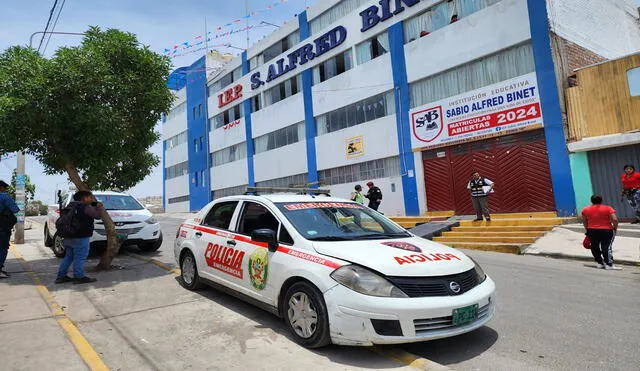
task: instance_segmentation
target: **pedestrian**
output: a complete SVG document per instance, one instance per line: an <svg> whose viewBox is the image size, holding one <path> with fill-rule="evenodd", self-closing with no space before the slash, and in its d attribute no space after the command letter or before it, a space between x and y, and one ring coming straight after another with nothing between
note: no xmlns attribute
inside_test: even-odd
<svg viewBox="0 0 640 371"><path fill-rule="evenodd" d="M488 203L488 195L493 192L493 190L495 183L490 180L480 176L479 172L473 171L472 177L467 186L471 196L473 206L476 212L476 221L482 221L484 216L487 222L491 220Z"/></svg>
<svg viewBox="0 0 640 371"><path fill-rule="evenodd" d="M55 284L70 282L78 284L95 282L97 279L86 277L84 270L84 265L90 249L90 240L94 231L94 219L101 219L101 214L102 204L94 201L95 199L93 195L90 191L77 191L73 197L73 201L65 208L64 213L68 212L73 213L74 223L74 230L71 236L64 237L63 242L65 249L65 255L60 265ZM67 276L67 272L73 263L74 278Z"/></svg>
<svg viewBox="0 0 640 371"><path fill-rule="evenodd" d="M17 219L15 215L20 211L18 207L12 198L6 192L9 185L0 179L0 279L6 278L10 277L4 268L4 264L8 255L11 233L13 227L16 223Z"/></svg>
<svg viewBox="0 0 640 371"><path fill-rule="evenodd" d="M612 207L602 204L603 200L602 196L596 195L591 196L591 206L586 207L582 210L583 224L590 241L592 254L600 269L607 269L620 270L616 267L613 264L612 246L618 225L618 220L615 211Z"/></svg>
<svg viewBox="0 0 640 371"><path fill-rule="evenodd" d="M368 193L364 196L369 200L368 207L372 209L377 211L379 207L383 197L382 192L379 187L375 186L373 182L369 181L367 184L368 188Z"/></svg>
<svg viewBox="0 0 640 371"><path fill-rule="evenodd" d="M621 196L622 200L626 199L628 203L635 211L635 219L631 224L636 224L640 223L640 172L635 171L634 165L628 164L624 166L624 172L621 176L621 181L623 190Z"/></svg>
<svg viewBox="0 0 640 371"><path fill-rule="evenodd" d="M364 199L364 195L362 193L362 188L359 184L355 186L355 191L351 193L351 201L364 205L365 201Z"/></svg>

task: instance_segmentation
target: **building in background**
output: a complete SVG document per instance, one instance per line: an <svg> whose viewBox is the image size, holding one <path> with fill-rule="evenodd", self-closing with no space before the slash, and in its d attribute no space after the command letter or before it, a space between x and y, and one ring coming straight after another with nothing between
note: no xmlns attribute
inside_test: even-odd
<svg viewBox="0 0 640 371"><path fill-rule="evenodd" d="M209 58L204 57L182 71L186 78L163 128L164 151L165 207L168 212L196 211L213 199L242 192L245 186L331 186L333 195L347 197L355 185L372 180L383 190L382 212L391 215L417 215L429 211L453 210L458 214L473 213L466 185L473 170L497 182L491 204L494 212L558 211L559 215L575 215L576 203L565 136L566 110L563 97L566 78L573 69L592 62L589 58L614 59L631 48L640 49L637 9L630 7L632 0L600 1L597 9L580 0L564 0L562 5L536 0L460 0L426 1L323 0L213 73L205 67ZM589 54L584 62L578 54Z"/></svg>
<svg viewBox="0 0 640 371"><path fill-rule="evenodd" d="M640 170L640 54L633 55L587 67L577 70L572 80L573 87L568 88L566 92L569 117L569 140L568 147L570 151L576 196L578 207L585 206L589 203L589 197L595 193L603 195L607 203L615 207L620 217L627 218L635 217L633 211L620 200L621 183L620 178L625 164L633 164Z"/></svg>

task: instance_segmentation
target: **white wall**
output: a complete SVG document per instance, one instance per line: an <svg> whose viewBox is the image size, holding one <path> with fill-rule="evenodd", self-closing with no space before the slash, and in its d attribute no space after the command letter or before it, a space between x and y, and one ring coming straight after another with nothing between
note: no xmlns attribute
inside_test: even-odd
<svg viewBox="0 0 640 371"><path fill-rule="evenodd" d="M634 0L547 0L547 5L552 31L561 37L586 48L606 58L612 59L637 52L640 48L640 26L638 22L638 10Z"/></svg>
<svg viewBox="0 0 640 371"><path fill-rule="evenodd" d="M168 148L164 154L165 158L165 167L169 167L186 161L188 160L188 150L187 143L183 143L173 148Z"/></svg>
<svg viewBox="0 0 640 371"><path fill-rule="evenodd" d="M177 116L167 121L161 125L162 129L162 135L161 137L163 141L168 139L178 134L179 134L187 129L187 116L185 111Z"/></svg>
<svg viewBox="0 0 640 371"><path fill-rule="evenodd" d="M255 181L259 182L307 172L306 141L301 141L296 143L272 150L256 154L254 160Z"/></svg>
<svg viewBox="0 0 640 371"><path fill-rule="evenodd" d="M182 176L166 180L165 185L166 199L184 196L189 194L189 185L188 181L189 181L188 175L184 175Z"/></svg>
<svg viewBox="0 0 640 371"><path fill-rule="evenodd" d="M396 122L395 114L380 119L327 134L316 137L316 149L318 170L328 169L341 166L394 156L398 156L398 148ZM347 159L346 154L346 147L345 140L357 136L363 136L364 146L364 156Z"/></svg>
<svg viewBox="0 0 640 371"><path fill-rule="evenodd" d="M210 132L209 134L210 152L214 152L220 149L228 147L232 145L240 143L245 142L246 138L245 124L245 120L243 116L238 124L232 127L227 128L221 127Z"/></svg>
<svg viewBox="0 0 640 371"><path fill-rule="evenodd" d="M531 39L527 5L525 0L504 0L494 5L481 10L450 25L405 45L408 80L412 82L468 62Z"/></svg>
<svg viewBox="0 0 640 371"><path fill-rule="evenodd" d="M305 120L303 92L301 92L277 103L266 107L252 114L252 136L255 138L267 133L289 126Z"/></svg>
<svg viewBox="0 0 640 371"><path fill-rule="evenodd" d="M372 180L381 190L383 194L383 199L379 211L389 216L399 216L404 215L404 201L402 187L402 181L401 177L389 177L391 178L374 179ZM335 197L340 197L348 199L356 184L360 184L363 188L363 193L366 194L367 190L366 181L333 185L329 187L331 191L331 195ZM395 192L392 192L392 184L395 184Z"/></svg>
<svg viewBox="0 0 640 371"><path fill-rule="evenodd" d="M170 213L180 213L189 212L190 207L190 203L188 202L189 201L185 202L170 204L166 204L165 212Z"/></svg>
<svg viewBox="0 0 640 371"><path fill-rule="evenodd" d="M236 186L247 184L248 182L247 159L245 158L240 160L213 167L210 172L211 176L211 184L212 190L216 190Z"/></svg>

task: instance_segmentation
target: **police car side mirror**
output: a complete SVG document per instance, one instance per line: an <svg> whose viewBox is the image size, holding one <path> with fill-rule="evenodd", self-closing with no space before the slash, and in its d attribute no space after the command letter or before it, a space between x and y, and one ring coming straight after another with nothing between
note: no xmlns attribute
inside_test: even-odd
<svg viewBox="0 0 640 371"><path fill-rule="evenodd" d="M260 242L267 243L269 251L274 252L278 249L278 242L276 232L270 229L257 229L252 232L251 237L252 241L256 242Z"/></svg>

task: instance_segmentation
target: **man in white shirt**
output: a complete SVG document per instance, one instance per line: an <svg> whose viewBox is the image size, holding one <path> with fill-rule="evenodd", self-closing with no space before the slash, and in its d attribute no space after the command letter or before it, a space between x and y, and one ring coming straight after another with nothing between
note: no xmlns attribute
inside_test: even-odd
<svg viewBox="0 0 640 371"><path fill-rule="evenodd" d="M488 203L488 195L493 192L494 183L490 180L480 176L479 172L475 171L472 174L472 178L469 182L467 187L470 192L473 206L476 212L476 221L482 221L484 216L487 221L491 220Z"/></svg>

